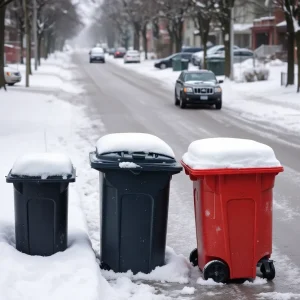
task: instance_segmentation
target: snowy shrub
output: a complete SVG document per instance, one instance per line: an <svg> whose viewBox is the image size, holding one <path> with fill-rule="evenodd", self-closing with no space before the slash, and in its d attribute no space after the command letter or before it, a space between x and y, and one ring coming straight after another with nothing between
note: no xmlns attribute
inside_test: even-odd
<svg viewBox="0 0 300 300"><path fill-rule="evenodd" d="M271 66L283 66L285 63L279 59L274 59L276 60L271 60L269 64Z"/></svg>
<svg viewBox="0 0 300 300"><path fill-rule="evenodd" d="M244 78L246 82L251 82L255 81L256 75L255 70L253 69L248 69L244 71L243 74Z"/></svg>
<svg viewBox="0 0 300 300"><path fill-rule="evenodd" d="M255 74L258 81L263 81L268 80L269 76L269 69L265 68L266 67L262 67L260 68L256 68L255 70Z"/></svg>

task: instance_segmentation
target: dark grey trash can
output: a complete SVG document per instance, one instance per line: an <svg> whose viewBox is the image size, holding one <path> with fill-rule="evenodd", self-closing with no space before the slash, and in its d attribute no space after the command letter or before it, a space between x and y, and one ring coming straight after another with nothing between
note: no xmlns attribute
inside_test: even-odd
<svg viewBox="0 0 300 300"><path fill-rule="evenodd" d="M11 170L5 181L9 183L13 183L14 187L15 217L15 227L16 247L19 251L30 255L49 256L57 252L66 250L68 238L68 187L70 182L75 182L75 169L73 167L70 173L63 176L50 176L44 179L40 176L31 176L15 175Z"/></svg>
<svg viewBox="0 0 300 300"><path fill-rule="evenodd" d="M182 167L173 158L155 153L131 153L121 152L107 153L100 155L95 152L90 153L90 159L91 167L101 172L100 179L101 253L101 266L105 269L110 269L116 272L126 272L130 270L135 274L139 272L148 273L157 267L164 265L165 255L170 182L173 175L182 171Z"/></svg>

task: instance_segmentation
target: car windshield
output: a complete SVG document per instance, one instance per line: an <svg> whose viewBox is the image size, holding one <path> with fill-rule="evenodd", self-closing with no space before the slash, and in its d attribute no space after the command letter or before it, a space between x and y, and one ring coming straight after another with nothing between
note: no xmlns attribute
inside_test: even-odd
<svg viewBox="0 0 300 300"><path fill-rule="evenodd" d="M121 52L125 52L127 50L124 48L118 48L117 51Z"/></svg>
<svg viewBox="0 0 300 300"><path fill-rule="evenodd" d="M94 54L103 54L104 52L102 48L100 48L96 47L98 48L93 48L91 52Z"/></svg>
<svg viewBox="0 0 300 300"><path fill-rule="evenodd" d="M220 49L222 49L222 47L220 46L215 46L211 48L207 51L207 54L211 54L214 53Z"/></svg>
<svg viewBox="0 0 300 300"><path fill-rule="evenodd" d="M137 51L128 51L127 54L130 55L137 55L140 53Z"/></svg>
<svg viewBox="0 0 300 300"><path fill-rule="evenodd" d="M190 81L201 81L205 82L210 81L215 82L216 80L216 78L214 74L210 72L206 72L208 73L189 73L185 75L185 82Z"/></svg>

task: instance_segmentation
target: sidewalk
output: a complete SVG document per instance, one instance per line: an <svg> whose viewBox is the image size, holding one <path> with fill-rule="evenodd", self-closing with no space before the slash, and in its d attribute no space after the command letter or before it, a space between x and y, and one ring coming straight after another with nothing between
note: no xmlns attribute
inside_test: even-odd
<svg viewBox="0 0 300 300"><path fill-rule="evenodd" d="M80 71L70 63L71 55L59 54L55 57L50 58L31 78L32 87L25 89L23 82L13 87L9 87L8 92L0 89L0 145L2 152L0 167L2 199L0 197L0 298L7 300L63 300L67 299L78 300L114 300L141 299L166 300L172 297L158 293L158 289L148 282L154 281L188 283L190 274L190 266L185 257L176 254L171 248L167 252L167 265L148 275L140 274L133 276L131 272L124 274L117 274L101 271L99 267L100 235L99 202L99 191L98 174L89 167L88 153L93 150L98 138L107 132L100 119L92 121L85 113L84 91L73 75ZM43 152L46 151L61 152L70 156L77 170L77 182L70 185L69 208L69 239L67 251L48 257L33 257L20 253L15 249L14 230L14 206L12 185L5 182L5 178L17 157L27 152ZM179 290L175 297L180 300L179 294Z"/></svg>

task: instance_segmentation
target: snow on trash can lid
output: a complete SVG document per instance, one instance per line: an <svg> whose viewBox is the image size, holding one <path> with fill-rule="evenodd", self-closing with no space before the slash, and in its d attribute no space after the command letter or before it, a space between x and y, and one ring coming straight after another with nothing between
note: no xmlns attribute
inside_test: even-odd
<svg viewBox="0 0 300 300"><path fill-rule="evenodd" d="M37 177L41 177L42 179L46 179L49 177L60 176L66 178L72 174L74 169L71 161L69 157L63 154L59 153L29 153L31 154L26 154L18 158L12 168L11 173L12 175L16 176Z"/></svg>
<svg viewBox="0 0 300 300"><path fill-rule="evenodd" d="M162 140L156 136L150 134L140 133L116 133L114 134L109 134L104 136L99 139L96 145L97 150L97 154L100 155L107 153L118 152L127 152L132 153L136 152L153 153L167 156L175 159L175 154L169 145Z"/></svg>
<svg viewBox="0 0 300 300"><path fill-rule="evenodd" d="M184 154L182 160L184 164L193 169L235 169L258 168L266 168L281 167L280 163L277 159L272 148L264 144L252 140L229 138L209 138L195 141L191 143L188 149L188 152Z"/></svg>

